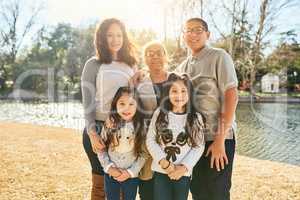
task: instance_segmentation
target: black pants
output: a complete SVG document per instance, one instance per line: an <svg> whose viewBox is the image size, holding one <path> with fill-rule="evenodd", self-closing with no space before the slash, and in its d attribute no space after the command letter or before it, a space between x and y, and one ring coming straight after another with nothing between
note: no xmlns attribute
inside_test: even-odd
<svg viewBox="0 0 300 200"><path fill-rule="evenodd" d="M210 162L211 156L205 157L208 148L213 142L206 142L204 151L203 155L195 166L193 170L191 185L191 191L193 200L230 200L230 194L232 171L233 163L235 151L235 139L225 140L225 145L226 153L229 163L224 169L218 172L216 168L210 169Z"/></svg>
<svg viewBox="0 0 300 200"><path fill-rule="evenodd" d="M140 180L139 185L139 192L140 200L154 200L154 195L153 197L154 191L154 180L153 178L149 180Z"/></svg>
<svg viewBox="0 0 300 200"><path fill-rule="evenodd" d="M85 128L83 132L83 146L85 151L87 155L91 165L92 171L93 174L104 175L104 172L102 167L98 159L97 154L96 154L93 152L89 136L88 136L86 128ZM96 121L96 131L99 135L100 134L103 126L103 121Z"/></svg>

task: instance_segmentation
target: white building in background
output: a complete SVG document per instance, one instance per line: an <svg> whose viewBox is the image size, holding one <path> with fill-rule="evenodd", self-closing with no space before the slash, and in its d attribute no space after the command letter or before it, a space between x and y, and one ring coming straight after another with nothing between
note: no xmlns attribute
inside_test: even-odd
<svg viewBox="0 0 300 200"><path fill-rule="evenodd" d="M261 88L262 92L271 93L278 93L279 91L279 85L280 83L279 76L276 75L271 73L267 73L269 74L264 75L261 80Z"/></svg>

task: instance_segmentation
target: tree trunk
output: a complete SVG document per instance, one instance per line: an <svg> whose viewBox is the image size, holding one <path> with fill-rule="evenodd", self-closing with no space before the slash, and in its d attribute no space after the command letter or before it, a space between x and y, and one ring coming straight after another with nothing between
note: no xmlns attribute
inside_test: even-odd
<svg viewBox="0 0 300 200"><path fill-rule="evenodd" d="M265 27L265 23L267 15L267 12L269 4L269 0L262 0L260 7L260 16L258 29L257 29L255 37L254 45L252 53L252 62L253 64L252 69L250 75L251 93L255 93L254 88L256 74L257 68L258 63L259 65L259 58L261 50L262 35Z"/></svg>

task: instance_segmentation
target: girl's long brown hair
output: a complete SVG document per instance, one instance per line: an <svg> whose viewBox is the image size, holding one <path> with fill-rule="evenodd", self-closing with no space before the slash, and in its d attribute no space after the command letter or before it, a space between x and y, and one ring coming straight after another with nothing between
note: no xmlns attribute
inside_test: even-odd
<svg viewBox="0 0 300 200"><path fill-rule="evenodd" d="M167 86L164 92L164 99L160 107L160 112L158 116L155 124L156 128L156 141L159 143L161 135L160 136L161 130L165 130L168 126L168 112L172 111L173 107L171 101L170 103L169 92L171 87L174 82L178 81L182 81L187 88L189 99L185 107L185 110L187 114L187 118L185 126L185 129L189 139L188 144L192 147L196 147L199 145L197 141L201 135L199 135L204 127L198 119L197 113L194 104L194 97L193 99L194 89L192 83L188 75L184 74L180 75L175 73L171 73L168 78L167 83L166 81ZM205 123L205 121L203 115L202 116L202 117Z"/></svg>
<svg viewBox="0 0 300 200"><path fill-rule="evenodd" d="M137 103L137 109L132 121L133 121L135 137L134 146L134 151L136 156L139 156L142 152L142 146L145 144L144 116L142 112L143 110L142 106L142 102L136 89L128 87L120 87L116 93L113 99L111 104L111 108L109 116L110 121L113 122L114 126L113 128L109 128L105 127L107 132L107 138L105 142L106 147L110 146L114 142L114 138L116 139L117 144L119 143L118 139L119 138L114 136L116 135L118 131L123 126L125 122L124 121L120 116L117 111L117 103L121 96L125 94L127 94L133 97L133 98Z"/></svg>
<svg viewBox="0 0 300 200"><path fill-rule="evenodd" d="M97 25L94 38L94 44L96 55L97 60L101 63L110 64L112 61L112 56L109 50L107 40L107 35L106 35L109 28L112 24L118 24L122 32L123 40L123 44L121 49L119 50L118 55L118 61L123 62L127 64L132 67L137 64L136 50L135 47L128 37L125 26L120 20L114 18L110 18L105 20L101 23L102 24Z"/></svg>

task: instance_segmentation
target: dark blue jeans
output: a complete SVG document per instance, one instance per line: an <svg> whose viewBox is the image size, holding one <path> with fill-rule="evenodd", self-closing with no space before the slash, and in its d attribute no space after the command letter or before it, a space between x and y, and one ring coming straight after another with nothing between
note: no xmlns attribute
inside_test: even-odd
<svg viewBox="0 0 300 200"><path fill-rule="evenodd" d="M232 175L232 170L235 151L235 139L230 140L225 140L225 145L226 153L229 163L229 164L224 167L226 168L218 172L215 168L211 169L210 166L210 162L211 156L205 157L208 148L213 142L206 142L204 152L202 156L198 162L193 169L193 172L191 184L191 192L194 200L230 200L231 179Z"/></svg>
<svg viewBox="0 0 300 200"><path fill-rule="evenodd" d="M123 193L123 200L135 200L136 198L137 190L139 182L139 179L137 178L130 178L123 182L119 182L114 179L107 174L104 175L105 180L104 184L105 188L105 191L107 200L120 200L120 192L122 189Z"/></svg>
<svg viewBox="0 0 300 200"><path fill-rule="evenodd" d="M139 192L140 200L154 200L154 178L153 178L149 180L140 180L139 187Z"/></svg>
<svg viewBox="0 0 300 200"><path fill-rule="evenodd" d="M171 180L168 176L167 174L164 174L156 172L154 174L154 199L157 200L187 200L189 191L190 181L190 177L183 176L181 179L177 180Z"/></svg>
<svg viewBox="0 0 300 200"><path fill-rule="evenodd" d="M83 132L83 146L85 151L87 155L91 165L92 171L93 174L102 175L104 175L104 172L102 167L98 159L97 154L96 154L93 152L89 136L88 136L86 128L85 128ZM104 122L102 121L96 121L96 131L99 135L101 133L102 127Z"/></svg>

